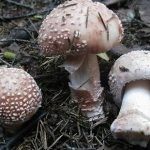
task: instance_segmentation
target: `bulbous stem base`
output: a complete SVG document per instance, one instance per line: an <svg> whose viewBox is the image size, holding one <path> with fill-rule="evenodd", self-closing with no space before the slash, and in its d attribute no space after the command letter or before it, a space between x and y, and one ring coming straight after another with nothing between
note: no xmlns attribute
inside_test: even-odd
<svg viewBox="0 0 150 150"><path fill-rule="evenodd" d="M145 81L139 80L141 81L135 81L131 83L130 83L126 86L124 94L123 99L122 105L118 116L112 124L111 127L112 134L113 134L115 138L122 139L126 140L127 141L132 144L141 146L146 147L148 143L150 140L150 95L150 81Z"/></svg>

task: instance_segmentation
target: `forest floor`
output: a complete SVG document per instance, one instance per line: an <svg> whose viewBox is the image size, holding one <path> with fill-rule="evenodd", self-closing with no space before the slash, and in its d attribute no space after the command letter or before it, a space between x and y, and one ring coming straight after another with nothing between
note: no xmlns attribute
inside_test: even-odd
<svg viewBox="0 0 150 150"><path fill-rule="evenodd" d="M64 69L59 67L63 62L63 57L59 56L55 57L44 57L41 55L39 47L37 43L38 31L41 24L46 15L50 13L51 10L64 1L52 0L0 0L0 66L10 66L22 68L32 75L41 89L43 96L43 102L42 107L33 118L32 120L27 123L18 131L12 135L8 135L3 131L0 135L0 150L8 149L15 150L44 150L55 149L78 150L144 150L144 148L132 145L120 140L115 140L112 136L110 130L110 125L117 115L119 110L114 103L109 90L108 81L108 73L115 60L121 55L133 50L150 50L150 0L100 0L104 3L111 9L117 13L123 24L125 31L124 38L121 45L117 46L107 53L109 60L106 60L101 57L98 58L101 70L101 80L104 91L105 100L104 107L106 114L105 118L97 122L88 122L81 114L77 103L71 100L70 93L68 86L68 74Z"/></svg>

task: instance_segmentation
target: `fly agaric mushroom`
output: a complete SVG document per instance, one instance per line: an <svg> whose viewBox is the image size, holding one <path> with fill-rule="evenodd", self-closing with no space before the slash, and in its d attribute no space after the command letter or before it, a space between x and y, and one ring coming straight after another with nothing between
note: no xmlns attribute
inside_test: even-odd
<svg viewBox="0 0 150 150"><path fill-rule="evenodd" d="M114 137L119 139L123 139L129 142L129 143L146 147L148 143L150 140L150 116L149 118L150 112L150 52L148 51L133 51L131 52L123 55L117 60L116 61L111 70L109 76L110 89L114 97L114 100L118 106L121 106L121 108L118 116L112 124L111 126L111 130Z"/></svg>
<svg viewBox="0 0 150 150"><path fill-rule="evenodd" d="M42 95L41 97L41 92L35 81L28 73L21 69L13 68L0 68L0 124L9 131L12 129L19 127L26 121L30 119L41 105Z"/></svg>
<svg viewBox="0 0 150 150"><path fill-rule="evenodd" d="M62 54L66 56L66 60L63 66L70 73L69 80L70 78L69 86L71 90L72 94L72 98L78 102L80 107L83 114L91 120L97 119L102 117L103 119L104 115L103 110L101 105L103 100L101 93L102 94L103 89L100 84L100 76L98 63L96 54L99 53L104 52L110 49L115 45L119 43L122 38L123 32L122 26L120 21L115 13L108 9L104 4L97 2L93 2L90 0L74 0L72 1L67 1L63 4L60 5L51 12L42 23L39 33L38 42L42 50L47 56L56 55L60 55Z"/></svg>

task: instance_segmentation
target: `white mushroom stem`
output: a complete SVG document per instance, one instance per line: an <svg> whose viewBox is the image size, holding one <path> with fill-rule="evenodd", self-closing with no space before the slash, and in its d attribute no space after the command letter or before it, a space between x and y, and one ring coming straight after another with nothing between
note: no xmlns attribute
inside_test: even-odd
<svg viewBox="0 0 150 150"><path fill-rule="evenodd" d="M130 83L126 86L125 91L123 97L122 105L118 116L116 120L112 123L111 128L111 130L115 138L125 139L127 141L132 144L141 146L146 147L148 143L150 140L150 95L150 81L142 80L138 81L135 81Z"/></svg>
<svg viewBox="0 0 150 150"><path fill-rule="evenodd" d="M103 118L104 118L104 114L102 106L103 100L101 93L102 94L103 89L100 84L100 76L99 67L96 55L94 54L86 54L88 55L83 54L81 55L77 55L75 56L71 55L67 56L66 61L63 66L64 66L66 70L70 73L69 79L70 79L69 85L72 93L72 98L79 103L79 105L84 116L88 117L89 119L89 121L98 119Z"/></svg>

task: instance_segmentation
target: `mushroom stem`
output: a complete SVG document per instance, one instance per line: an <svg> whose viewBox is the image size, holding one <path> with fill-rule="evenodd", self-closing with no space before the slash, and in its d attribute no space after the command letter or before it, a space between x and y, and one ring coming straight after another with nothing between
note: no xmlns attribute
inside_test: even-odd
<svg viewBox="0 0 150 150"><path fill-rule="evenodd" d="M75 56L71 55L67 56L66 61L63 66L64 66L66 70L70 73L69 80L70 78L69 86L71 90L73 99L78 102L83 115L89 118L89 121L96 120L102 118L104 118L104 114L102 106L103 101L102 94L103 89L100 84L100 76L99 67L97 59L97 56L94 54L84 54Z"/></svg>
<svg viewBox="0 0 150 150"><path fill-rule="evenodd" d="M118 116L112 124L111 126L111 130L115 138L122 139L124 139L130 143L135 145L139 145L145 147L146 147L150 139L150 116L149 118L150 110L150 81L144 80L138 80L140 81L135 81L128 84L127 85L124 92L122 105Z"/></svg>

